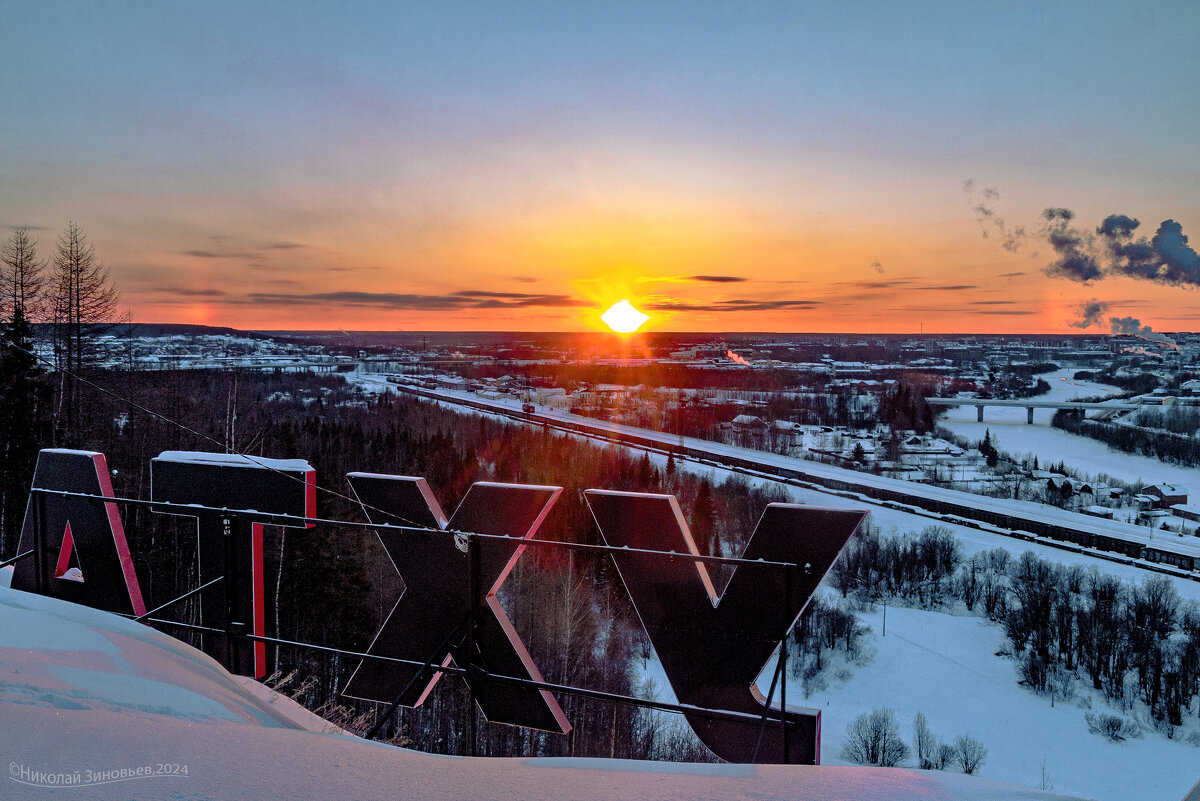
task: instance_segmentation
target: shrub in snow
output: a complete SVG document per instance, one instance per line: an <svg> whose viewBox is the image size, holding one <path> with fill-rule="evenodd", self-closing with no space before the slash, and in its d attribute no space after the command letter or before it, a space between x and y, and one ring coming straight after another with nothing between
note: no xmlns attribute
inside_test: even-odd
<svg viewBox="0 0 1200 801"><path fill-rule="evenodd" d="M1118 742L1141 736L1141 728L1133 721L1114 714L1098 714L1086 713L1085 718L1089 732L1104 736L1112 742Z"/></svg>
<svg viewBox="0 0 1200 801"><path fill-rule="evenodd" d="M939 743L937 749L936 755L933 760L933 768L939 770L945 770L957 760L957 752L954 746L949 743Z"/></svg>
<svg viewBox="0 0 1200 801"><path fill-rule="evenodd" d="M845 760L862 764L869 764L887 767L894 767L903 763L910 754L909 748L900 736L893 710L886 708L881 708L859 716L847 728L847 737L841 752L841 757Z"/></svg>
<svg viewBox="0 0 1200 801"><path fill-rule="evenodd" d="M973 774L984 764L989 750L979 741L969 735L961 735L955 740L954 747L958 762L966 774Z"/></svg>

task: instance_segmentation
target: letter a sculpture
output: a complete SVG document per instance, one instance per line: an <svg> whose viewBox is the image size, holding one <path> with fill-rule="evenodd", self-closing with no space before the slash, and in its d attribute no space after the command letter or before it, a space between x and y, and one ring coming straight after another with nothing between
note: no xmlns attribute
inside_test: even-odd
<svg viewBox="0 0 1200 801"><path fill-rule="evenodd" d="M716 592L707 563L686 557L699 554L675 496L587 489L585 496L607 546L681 553L675 558L633 551L612 551L616 566L679 702L697 707L743 713L747 719L716 718L699 712L684 713L699 739L724 761L818 764L820 751L820 711L789 707L781 727L777 709L761 724L766 700L755 685L756 677L805 607L815 589L867 512L786 504L768 504L741 558L793 564L790 589L781 566L739 564L721 595Z"/></svg>

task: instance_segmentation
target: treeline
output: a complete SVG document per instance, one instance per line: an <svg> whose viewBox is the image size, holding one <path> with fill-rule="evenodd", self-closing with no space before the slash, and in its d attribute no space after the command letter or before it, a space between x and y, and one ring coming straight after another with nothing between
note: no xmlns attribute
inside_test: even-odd
<svg viewBox="0 0 1200 801"><path fill-rule="evenodd" d="M1117 371L1122 363L1117 363L1112 366L1098 371L1077 371L1072 378L1076 380L1091 381L1118 387L1132 394L1147 394L1162 385L1158 376L1148 373L1131 374Z"/></svg>
<svg viewBox="0 0 1200 801"><path fill-rule="evenodd" d="M967 610L1002 624L1024 684L1036 692L1070 698L1076 681L1085 681L1115 704L1128 710L1136 700L1145 703L1154 722L1170 736L1200 695L1200 605L1180 598L1171 579L1156 575L1135 586L1092 568L1046 562L1029 551L1016 558L1000 548L966 558L948 529L931 525L916 535L882 537L872 529L855 536L832 569L829 581L840 593L866 601L906 602L927 609L961 601Z"/></svg>
<svg viewBox="0 0 1200 801"><path fill-rule="evenodd" d="M1194 467L1200 464L1200 440L1192 436L1165 431L1147 429L1135 426L1109 423L1086 419L1081 410L1057 410L1052 418L1052 426L1068 432L1096 439L1122 451L1150 457L1185 466Z"/></svg>

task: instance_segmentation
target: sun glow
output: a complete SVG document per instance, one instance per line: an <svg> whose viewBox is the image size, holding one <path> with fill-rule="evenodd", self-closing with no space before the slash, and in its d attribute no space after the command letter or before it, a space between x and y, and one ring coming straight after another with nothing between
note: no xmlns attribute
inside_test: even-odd
<svg viewBox="0 0 1200 801"><path fill-rule="evenodd" d="M634 332L651 318L635 308L626 300L621 300L613 305L601 315L601 320L615 332L628 334Z"/></svg>

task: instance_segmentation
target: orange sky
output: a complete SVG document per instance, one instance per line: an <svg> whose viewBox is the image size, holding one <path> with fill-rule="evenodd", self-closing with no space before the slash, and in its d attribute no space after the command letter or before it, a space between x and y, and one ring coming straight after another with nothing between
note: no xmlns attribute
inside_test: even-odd
<svg viewBox="0 0 1200 801"><path fill-rule="evenodd" d="M259 329L588 330L611 303L626 298L652 316L648 329L681 331L1074 332L1082 304L1094 301L1090 331L1108 331L1110 317L1134 317L1160 331L1195 329L1200 269L1162 281L1129 278L1113 267L1087 284L1044 273L1056 259L1040 215L1048 207L1072 208L1081 247L1104 257L1095 227L1117 212L1143 221L1134 238L1151 237L1164 220L1177 220L1185 233L1200 228L1200 121L1199 14L1154 13L1112 0L1017 3L1004 9L938 3L934 14L890 3L792 4L777 8L660 3L604 6L378 3L311 5L302 16L272 4L132 5L127 10L16 0L6 7L9 42L0 52L0 105L11 110L0 147L0 228L29 224L47 255L69 219L87 230L137 321L188 322Z"/></svg>

